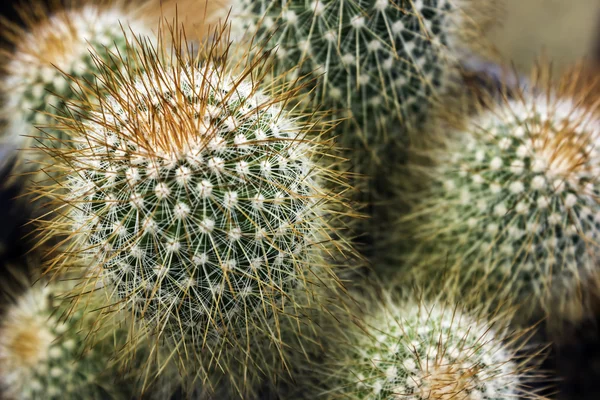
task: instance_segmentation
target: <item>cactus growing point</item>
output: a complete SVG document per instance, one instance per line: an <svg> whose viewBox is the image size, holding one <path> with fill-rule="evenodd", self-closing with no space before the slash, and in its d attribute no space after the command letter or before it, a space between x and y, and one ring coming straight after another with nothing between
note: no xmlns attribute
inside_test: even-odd
<svg viewBox="0 0 600 400"><path fill-rule="evenodd" d="M2 398L15 399L48 399L52 400L84 398L89 399L128 399L127 390L114 385L115 378L112 374L110 361L113 353L112 340L106 338L90 349L85 346L85 332L91 328L94 317L89 311L82 308L73 311L69 320L62 319L67 309L60 301L57 295L65 289L59 282L45 286L43 282L38 282L34 286L27 288L23 294L5 301L2 320L0 324L0 391Z"/></svg>
<svg viewBox="0 0 600 400"><path fill-rule="evenodd" d="M330 337L324 361L315 361L307 375L300 375L300 380L306 385L310 384L303 380L308 377L318 383L308 397L385 400L398 399L425 400L429 399L446 400L501 400L514 398L541 399L531 385L534 378L543 379L543 374L530 372L540 354L539 350L526 355L520 354L529 331L513 332L505 328L506 315L499 313L483 313L474 310L468 311L461 307L401 298L393 291L381 288L376 296L370 291L360 302L362 309L354 324L327 332Z"/></svg>

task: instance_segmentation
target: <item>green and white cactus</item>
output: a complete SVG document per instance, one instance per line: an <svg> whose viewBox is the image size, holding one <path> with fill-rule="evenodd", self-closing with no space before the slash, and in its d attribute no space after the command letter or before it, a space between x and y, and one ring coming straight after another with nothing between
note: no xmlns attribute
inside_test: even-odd
<svg viewBox="0 0 600 400"><path fill-rule="evenodd" d="M485 296L503 293L505 300L511 300L522 306L522 315L528 318L542 309L565 317L581 315L580 292L586 281L597 275L600 232L600 207L598 203L600 159L596 144L600 133L600 120L596 109L583 106L576 94L563 95L553 90L546 92L534 84L535 89L518 94L514 99L495 105L469 121L464 129L449 135L447 146L429 153L434 165L415 169L426 176L420 182L427 182L426 189L418 195L411 214L401 223L421 240L421 249L415 251L413 260L418 264L412 272L427 280L445 271L443 279L456 289L461 290L468 286L478 287Z"/></svg>
<svg viewBox="0 0 600 400"><path fill-rule="evenodd" d="M63 144L66 137L60 130L47 128L55 123L52 116L66 112L66 103L75 100L78 90L66 76L92 81L100 63L111 65L111 54L119 54L125 50L127 41L135 40L131 32L146 35L151 33L141 15L143 1L135 1L129 4L119 1L101 1L96 4L84 4L57 10L49 10L39 1L20 10L27 27L8 25L3 32L4 38L15 45L15 50L7 55L8 60L4 65L5 75L2 82L2 87L5 97L1 113L8 123L4 139L26 150L38 146L41 140L47 148ZM29 151L26 158L36 160L43 156L43 152ZM92 59L92 52L96 54L97 60ZM35 128L43 128L44 134Z"/></svg>
<svg viewBox="0 0 600 400"><path fill-rule="evenodd" d="M88 267L84 280L109 289L119 307L127 309L138 322L162 338L175 342L184 357L196 358L195 351L185 354L182 346L213 347L214 342L251 340L258 330L280 344L278 318L298 318L302 311L297 299L312 299L312 292L336 283L331 257L340 245L334 234L335 217L328 212L346 213L340 206L343 198L330 185L343 185L343 178L334 170L336 159L324 163L319 126L306 116L286 110L285 104L294 93L293 88L259 88L265 64L259 60L246 67L234 65L218 51L221 38L207 46L212 55L200 62L188 59L183 45L173 46L172 62L153 56L157 52L147 44L136 54L144 60L130 60L146 67L141 74L120 79L107 67L98 78L112 94L99 100L99 106L80 123L77 119L65 121L76 131L69 140L75 149L54 152L57 169L49 172L59 174L58 187L40 190L54 192L65 211L47 224L47 238L69 236L51 267L55 272L74 265Z"/></svg>
<svg viewBox="0 0 600 400"><path fill-rule="evenodd" d="M395 300L389 292L384 291L383 299L367 304L368 312L359 326L348 328L334 338L324 363L325 371L319 370L320 379L324 381L326 398L362 399L463 400L501 400L513 398L537 398L528 386L529 378L524 360L516 355L518 347L505 331L496 329L499 324L478 317L477 313L467 313L456 307L446 307L440 304L416 303L411 300Z"/></svg>
<svg viewBox="0 0 600 400"><path fill-rule="evenodd" d="M322 0L260 1L240 0L233 3L233 18L245 22L249 32L258 31L258 37L268 40L268 47L274 47L277 59L276 68L280 73L292 71L293 76L308 75L314 80L310 88L315 87L314 104L334 112L334 117L351 117L340 133L342 147L363 150L355 159L358 164L364 164L370 158L365 156L364 149L376 155L392 140L398 140L404 129L391 128L392 122L401 120L406 128L419 124L426 118L432 105L449 87L457 69L448 46L457 40L463 5L469 2L448 0L362 0L351 2L340 0Z"/></svg>
<svg viewBox="0 0 600 400"><path fill-rule="evenodd" d="M86 329L90 329L94 319L92 313L82 308L71 313L71 318L65 321L62 317L69 307L62 305L57 296L65 288L61 285L53 283L46 286L40 281L15 299L10 299L3 304L4 312L0 326L0 392L5 399L85 399L129 398L125 386L113 384L116 378L115 370L110 373L111 357L114 350L111 339L102 341L92 349L87 348L85 344Z"/></svg>

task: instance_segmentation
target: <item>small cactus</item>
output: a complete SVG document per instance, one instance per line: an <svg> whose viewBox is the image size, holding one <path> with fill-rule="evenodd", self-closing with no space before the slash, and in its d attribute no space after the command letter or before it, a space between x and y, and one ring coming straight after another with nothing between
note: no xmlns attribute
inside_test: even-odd
<svg viewBox="0 0 600 400"><path fill-rule="evenodd" d="M66 309L58 299L58 295L63 289L59 283L46 286L39 282L15 298L11 298L3 304L4 311L0 325L0 393L3 399L46 399L50 400L83 398L87 399L128 398L126 391L121 385L114 385L115 375L109 373L110 359L114 349L110 340L101 341L92 349L88 349L85 344L85 330L90 328L93 318L87 310L79 309L72 312L70 320L63 320Z"/></svg>
<svg viewBox="0 0 600 400"><path fill-rule="evenodd" d="M54 152L59 184L55 189L40 188L43 193L53 190L64 212L47 224L46 237L70 235L51 267L55 273L71 266L87 267L84 280L109 289L118 305L128 310L136 320L176 345L182 356L195 358L186 346L214 349L222 341L254 340L254 327L279 343L278 318L300 316L294 299L307 297L320 286L334 285L332 266L323 256L334 242L330 212L341 204L341 198L325 186L342 182L340 175L328 169L336 163L319 163L324 143L319 141L318 127L305 116L288 111L284 105L295 92L288 88L259 88L264 59L245 66L233 65L219 49L224 39L218 36L200 55L201 62L189 58L182 43L172 45L172 63L154 55L163 53L147 43L136 53L141 59L128 61L146 67L142 73L122 79L106 67L98 78L112 95L99 99L99 105L81 122L67 119L65 123L74 130L70 140L74 149Z"/></svg>
<svg viewBox="0 0 600 400"><path fill-rule="evenodd" d="M535 79L530 88L499 104L495 104L467 122L465 127L448 136L447 145L430 153L433 165L415 169L427 183L424 191L420 193L412 211L401 224L421 241L421 248L415 251L411 259L419 264L412 271L426 280L446 272L443 279L459 291L468 286L478 287L488 296L500 292L521 306L521 316L527 319L541 311L564 317L578 317L581 313L581 300L575 314L572 300L579 299L582 286L596 274L599 251L600 228L599 183L600 159L596 143L600 133L597 107L587 107L575 90L577 80L575 74L559 89L544 90Z"/></svg>
<svg viewBox="0 0 600 400"><path fill-rule="evenodd" d="M26 24L25 28L6 22L2 36L15 45L14 51L8 54L4 67L5 75L2 82L2 88L5 98L0 114L8 121L6 140L26 149L38 146L41 140L47 148L57 146L67 138L58 130L45 130L41 134L35 127L47 127L54 122L52 115L66 111L66 103L75 99L77 88L72 86L66 76L92 81L99 63L111 64L111 54L118 54L124 50L128 40L132 40L130 28L138 34L150 34L149 30L140 15L144 1L135 1L128 5L121 1L103 1L98 4L85 4L53 10L49 9L40 2L36 2L19 10ZM44 153L29 151L27 155L28 160L38 160ZM92 58L91 51L96 52L97 60Z"/></svg>
<svg viewBox="0 0 600 400"><path fill-rule="evenodd" d="M465 313L458 307L452 308L439 304L417 303L411 300L394 300L392 294L384 292L384 298L376 304L369 304L369 312L361 326L348 330L345 336L348 342L343 342L341 334L336 347L331 348L324 365L327 369L320 379L331 377L330 385L337 386L327 388L327 398L361 399L466 400L502 400L514 398L538 399L529 386L530 378L525 361L516 355L519 347L509 334L496 328L499 323L479 318L477 313Z"/></svg>

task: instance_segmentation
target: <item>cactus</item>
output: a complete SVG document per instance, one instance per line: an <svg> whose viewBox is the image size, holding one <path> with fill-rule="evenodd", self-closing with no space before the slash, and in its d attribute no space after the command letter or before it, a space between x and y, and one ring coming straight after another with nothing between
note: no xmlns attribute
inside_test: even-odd
<svg viewBox="0 0 600 400"><path fill-rule="evenodd" d="M195 60L188 57L186 44L175 41L171 45L172 56L156 57L163 52L147 42L135 53L141 59L125 61L145 66L140 75L123 77L104 67L98 78L112 95L99 99L99 105L81 123L74 119L64 121L74 131L70 140L75 150L53 151L59 177L57 188L40 188L45 195L54 192L62 215L47 222L44 233L48 238L69 235L50 267L56 274L70 267L87 267L80 293L89 289L88 283L108 288L116 304L128 310L137 322L174 345L184 359L218 347L220 343L235 344L263 333L279 344L281 340L277 332L280 318L300 318L298 299L310 297L319 287L336 286L332 263L327 260L339 246L334 238L332 210L340 208L342 198L326 186L343 184L342 176L331 170L336 160L324 164L318 124L306 116L286 110L286 103L294 93L293 87L258 88L264 75L264 60L252 61L245 65L231 63L222 47L227 40L217 32ZM194 368L183 361L183 368Z"/></svg>
<svg viewBox="0 0 600 400"><path fill-rule="evenodd" d="M405 399L424 400L428 399L499 400L518 398L538 399L530 386L530 372L532 357L516 356L520 346L516 337L497 327L501 324L502 318L487 320L475 313L434 303L418 303L412 300L398 300L389 292L385 292L382 299L367 304L369 311L362 324L339 334L337 346L331 348L324 364L325 372L320 371L321 379L330 379L325 383L327 398L362 399Z"/></svg>
<svg viewBox="0 0 600 400"><path fill-rule="evenodd" d="M26 24L25 28L6 22L3 37L15 46L15 50L6 55L8 61L3 65L5 74L2 84L2 89L6 96L0 113L8 122L5 140L26 149L38 146L41 140L45 147L54 147L64 142L66 136L56 129L39 132L36 127L47 127L54 122L51 115L66 111L66 103L75 99L78 88L72 87L65 75L75 78L92 80L99 63L111 63L111 53L120 53L125 49L127 41L132 39L129 34L131 28L138 34L150 34L141 16L143 2L137 1L129 5L119 1L102 1L95 5L83 3L79 5L55 10L49 9L40 2L36 2L19 10ZM28 151L27 156L28 161L40 159L44 153L37 151ZM92 58L91 51L95 51L97 59Z"/></svg>
<svg viewBox="0 0 600 400"><path fill-rule="evenodd" d="M100 342L92 350L85 347L85 330L90 328L93 318L91 313L81 307L72 313L69 320L61 319L66 309L58 299L56 295L64 289L58 283L45 286L41 281L15 298L11 298L3 304L4 313L0 326L0 392L4 399L85 399L129 398L123 385L114 386L115 372L108 374L111 354L114 350L111 345L112 341L107 339Z"/></svg>
<svg viewBox="0 0 600 400"><path fill-rule="evenodd" d="M579 317L584 310L581 289L597 272L599 230L598 171L600 166L596 144L598 133L598 108L584 105L575 88L577 84L576 75L571 75L559 88L544 90L537 77L530 88L499 104L493 104L448 137L447 144L429 154L430 159L435 160L431 166L414 168L427 186L418 195L412 211L401 223L421 240L421 249L414 252L412 260L419 264L411 271L426 280L440 275L446 265L445 279L458 292L469 286L479 287L484 297L503 292L505 299L521 305L520 318L543 317Z"/></svg>
<svg viewBox="0 0 600 400"><path fill-rule="evenodd" d="M315 0L267 1L241 0L233 4L233 18L242 21L250 32L257 30L276 50L276 68L281 72L293 71L293 76L308 75L314 79L314 105L334 111L334 117L350 117L350 125L346 124L339 130L342 147L361 151L353 158L360 173L371 172L360 167L372 159L364 156L364 149L377 159L385 147L394 140L398 140L408 127L414 128L420 125L428 115L430 106L447 90L455 76L456 68L449 46L454 41L458 41L458 32L462 29L461 12L468 2L462 1L458 7L452 0L360 0L355 2ZM392 128L391 122L403 120L404 129Z"/></svg>
<svg viewBox="0 0 600 400"><path fill-rule="evenodd" d="M446 108L454 102L447 101L460 79L457 58L467 48L466 43L481 43L482 34L474 40L469 39L489 15L494 14L494 2L475 2L464 0L315 0L266 1L238 0L232 2L232 15L241 37L254 37L244 33L253 31L276 53L275 70L283 74L289 71L288 80L304 77L311 95L304 97L303 107L330 111L331 118L343 120L333 132L354 174L353 185L360 190L353 199L361 210L372 218L352 227L356 237L356 245L367 258L376 259L378 250L373 250L376 234L386 219L392 184L380 169L406 161L408 145L428 132L425 124L442 103Z"/></svg>

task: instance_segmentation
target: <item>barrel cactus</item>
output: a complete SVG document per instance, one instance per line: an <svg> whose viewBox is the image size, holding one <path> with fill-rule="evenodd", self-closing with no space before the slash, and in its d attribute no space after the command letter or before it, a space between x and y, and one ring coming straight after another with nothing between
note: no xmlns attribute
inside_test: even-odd
<svg viewBox="0 0 600 400"><path fill-rule="evenodd" d="M510 100L492 105L467 123L464 129L449 135L448 145L432 152L433 165L418 169L427 187L418 196L413 212L401 223L421 240L421 250L414 253L414 261L420 265L412 271L421 276L438 276L445 270L444 280L459 291L468 286L478 287L486 296L505 293L505 299L520 304L523 318L550 316L579 317L584 309L582 288L597 275L599 228L598 174L600 163L597 146L600 122L596 107L587 107L572 89L577 84L570 78L561 89L546 90L537 82Z"/></svg>
<svg viewBox="0 0 600 400"><path fill-rule="evenodd" d="M56 297L64 289L60 283L45 286L44 282L39 282L17 297L6 300L3 305L4 312L0 326L0 392L4 399L71 399L84 398L88 399L129 398L123 386L114 385L115 371L110 372L110 360L113 352L112 341L108 339L101 341L92 349L88 349L85 344L85 331L90 328L93 321L93 314L81 307L71 313L71 319L63 320L67 307Z"/></svg>
<svg viewBox="0 0 600 400"><path fill-rule="evenodd" d="M65 75L76 78L91 80L98 69L98 63L111 63L111 53L122 53L128 40L134 40L131 30L139 34L151 34L142 17L143 1L136 1L126 4L122 1L102 1L97 4L85 3L59 9L49 9L39 1L24 7L20 11L26 27L10 24L4 28L3 37L14 44L15 50L8 55L3 67L5 72L1 87L5 97L0 113L8 122L5 140L25 149L37 147L40 141L51 147L58 146L65 137L58 129L45 129L43 134L35 127L46 128L55 122L51 115L66 111L65 105L76 98L75 92L79 88L73 87ZM37 160L44 154L39 151L28 151L27 160ZM92 50L96 52L96 61L91 56Z"/></svg>
<svg viewBox="0 0 600 400"><path fill-rule="evenodd" d="M330 351L324 364L326 371L323 377L331 377L326 397L350 399L404 399L425 400L429 399L498 400L513 398L537 398L528 386L531 378L524 358L516 355L519 348L504 329L497 329L501 318L490 321L479 317L479 313L471 313L441 304L420 303L409 300L396 300L388 292L382 299L368 305L369 311L362 324L339 336L337 347L329 347Z"/></svg>
<svg viewBox="0 0 600 400"><path fill-rule="evenodd" d="M342 176L332 170L337 161L324 162L319 125L308 116L286 110L285 104L295 92L291 87L260 88L266 60L251 61L246 65L230 62L221 50L222 39L216 38L200 55L199 61L188 58L185 44L172 46L173 54L164 60L148 42L136 53L142 60L130 60L146 67L140 75L121 78L106 67L97 77L112 95L99 99L99 105L80 123L76 119L64 121L74 131L70 140L74 149L54 152L58 187L40 190L55 193L62 214L44 224L46 237L69 236L49 268L58 273L69 267L86 267L82 294L90 285L109 289L118 305L127 309L144 328L176 344L183 357L197 357L187 346L204 348L225 342L229 345L256 338L256 329L279 343L278 318L298 318L301 311L296 299L309 299L316 288L336 286L331 257L342 244L334 234L335 218L328 211L344 214L341 197L331 183L344 186Z"/></svg>

